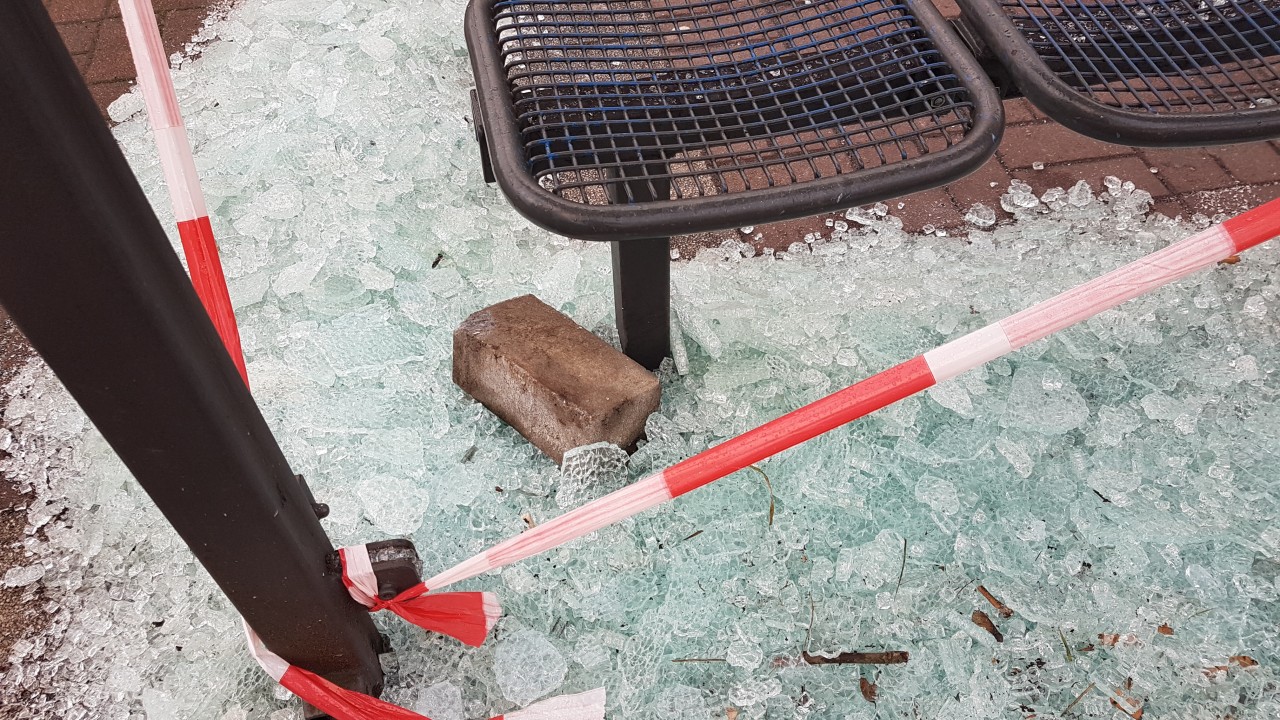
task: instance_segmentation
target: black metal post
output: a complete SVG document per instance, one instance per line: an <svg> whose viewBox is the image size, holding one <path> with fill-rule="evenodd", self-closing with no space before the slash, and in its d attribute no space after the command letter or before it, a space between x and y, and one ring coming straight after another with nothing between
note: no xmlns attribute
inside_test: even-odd
<svg viewBox="0 0 1280 720"><path fill-rule="evenodd" d="M648 370L656 369L670 353L670 238L655 238L611 242L613 279L615 298L615 314L623 352ZM635 165L635 178L620 190L611 184L614 193L627 193L630 197L615 197L614 203L645 202L669 199L670 186L665 167L662 163L650 170L653 164Z"/></svg>
<svg viewBox="0 0 1280 720"><path fill-rule="evenodd" d="M647 369L656 369L670 353L670 243L668 238L657 238L611 242L612 267L617 325L623 352Z"/></svg>
<svg viewBox="0 0 1280 720"><path fill-rule="evenodd" d="M269 647L289 661L363 693L379 693L383 678L377 655L382 643L366 611L349 598L338 576L325 568L332 546L313 511L310 495L293 473L200 304L165 235L39 0L0 1L0 134L0 301L224 592Z"/></svg>

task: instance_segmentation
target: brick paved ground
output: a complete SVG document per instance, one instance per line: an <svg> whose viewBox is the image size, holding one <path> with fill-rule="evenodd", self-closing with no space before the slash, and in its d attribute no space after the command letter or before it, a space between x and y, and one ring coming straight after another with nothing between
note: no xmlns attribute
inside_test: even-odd
<svg viewBox="0 0 1280 720"><path fill-rule="evenodd" d="M128 89L136 77L116 0L45 0L45 5L105 116L105 108ZM211 8L222 4L205 0L154 0L153 4L167 51L171 54L180 50L194 36L210 13Z"/></svg>

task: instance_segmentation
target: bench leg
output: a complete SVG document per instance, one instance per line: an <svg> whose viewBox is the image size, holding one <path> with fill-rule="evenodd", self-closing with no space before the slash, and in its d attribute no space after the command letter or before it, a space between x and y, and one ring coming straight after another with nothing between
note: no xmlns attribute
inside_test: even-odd
<svg viewBox="0 0 1280 720"><path fill-rule="evenodd" d="M611 242L612 266L617 324L623 352L648 370L656 369L664 358L670 354L670 243L668 238L658 238Z"/></svg>
<svg viewBox="0 0 1280 720"><path fill-rule="evenodd" d="M670 353L670 238L655 238L611 242L616 320L623 352L647 369L655 370ZM665 163L659 159L648 157L645 162L625 165L620 174L625 182L609 184L609 191L615 204L639 203L670 199L670 186Z"/></svg>

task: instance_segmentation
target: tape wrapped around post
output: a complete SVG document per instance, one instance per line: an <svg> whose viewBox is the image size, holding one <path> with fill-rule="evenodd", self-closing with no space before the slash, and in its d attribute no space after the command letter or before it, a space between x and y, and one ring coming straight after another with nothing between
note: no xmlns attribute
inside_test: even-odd
<svg viewBox="0 0 1280 720"><path fill-rule="evenodd" d="M244 627L252 655L266 673L298 697L337 720L431 720L423 715L371 696L343 688L307 670L293 666L267 648L255 632L246 623ZM604 720L606 695L604 688L598 688L578 694L553 697L522 709L495 716L489 720Z"/></svg>
<svg viewBox="0 0 1280 720"><path fill-rule="evenodd" d="M342 566L342 579L352 597L373 612L389 610L407 621L424 629L446 635L472 646L481 646L501 614L501 608L496 596L489 592L455 592L431 594L425 584L419 583L389 600L383 600L379 595L377 582L366 545L344 547L338 551Z"/></svg>

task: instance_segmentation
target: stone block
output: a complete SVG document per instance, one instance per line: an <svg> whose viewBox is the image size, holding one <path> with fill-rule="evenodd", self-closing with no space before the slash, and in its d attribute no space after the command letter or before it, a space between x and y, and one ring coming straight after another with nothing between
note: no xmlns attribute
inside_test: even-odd
<svg viewBox="0 0 1280 720"><path fill-rule="evenodd" d="M453 381L559 463L567 449L605 441L629 449L643 433L646 418L659 407L660 385L653 374L576 323L530 294L491 305L470 315L454 332Z"/></svg>

